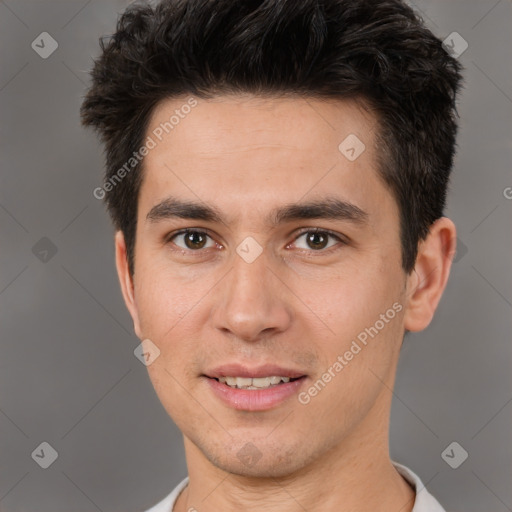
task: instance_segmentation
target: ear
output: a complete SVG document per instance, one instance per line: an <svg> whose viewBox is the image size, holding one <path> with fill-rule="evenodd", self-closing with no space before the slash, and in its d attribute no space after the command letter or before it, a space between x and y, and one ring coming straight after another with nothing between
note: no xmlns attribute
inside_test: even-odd
<svg viewBox="0 0 512 512"><path fill-rule="evenodd" d="M446 286L456 248L456 229L454 223L445 216L433 223L425 240L420 242L414 270L410 274L407 279L407 293L405 301L406 305L404 319L404 328L409 331L420 331L426 328L430 323Z"/></svg>
<svg viewBox="0 0 512 512"><path fill-rule="evenodd" d="M129 271L127 254L125 241L123 233L120 230L116 232L115 241L116 266L122 293L125 303L133 320L135 333L139 339L142 339L137 304L135 298L133 281Z"/></svg>

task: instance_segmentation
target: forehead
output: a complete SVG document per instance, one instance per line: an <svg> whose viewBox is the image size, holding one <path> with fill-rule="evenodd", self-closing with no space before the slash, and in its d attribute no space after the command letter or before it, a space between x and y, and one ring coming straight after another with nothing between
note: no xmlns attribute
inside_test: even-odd
<svg viewBox="0 0 512 512"><path fill-rule="evenodd" d="M190 107L191 97L174 98L161 101L154 109L148 125L147 133L156 137L158 143L171 144L176 155L181 154L181 149L194 147L194 154L204 158L220 154L224 156L231 152L262 148L276 148L317 155L319 151L336 149L345 137L352 134L364 139L367 148L373 145L376 119L362 101L307 98L296 96L266 98L247 94L235 96L218 96L207 100L194 98L195 106Z"/></svg>
<svg viewBox="0 0 512 512"><path fill-rule="evenodd" d="M334 191L338 192L337 196L359 206L368 201L364 196L373 195L374 208L382 207L383 194L389 194L378 176L375 145L376 119L361 102L292 97L265 98L247 95L243 96L222 96L207 100L188 97L166 99L155 107L147 127L146 136L152 138L155 144L144 159L144 177L141 189L141 214L146 215L150 208L170 194L186 199L214 202L223 210L238 210L240 215L247 215L248 204L262 216L263 211L279 204L295 202L308 194L308 199L319 198Z"/></svg>

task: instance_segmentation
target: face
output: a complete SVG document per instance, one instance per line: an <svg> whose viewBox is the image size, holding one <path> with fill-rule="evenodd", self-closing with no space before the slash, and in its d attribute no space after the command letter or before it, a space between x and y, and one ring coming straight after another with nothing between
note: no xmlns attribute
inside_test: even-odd
<svg viewBox="0 0 512 512"><path fill-rule="evenodd" d="M151 340L161 353L147 369L160 401L196 452L213 466L238 474L260 476L285 476L355 442L355 436L387 435L386 409L391 399L383 381L391 386L403 335L407 296L407 278L401 266L398 206L377 173L376 121L372 115L354 102L224 96L200 101L191 109L182 109L188 98L163 101L154 111L147 133L156 143L145 158L144 178L139 197L134 276L124 291L138 337ZM291 381L262 389L233 389L217 379L223 377L288 376ZM182 115L161 141L154 135L178 110ZM239 381L239 384L265 386L271 381ZM118 234L118 252L122 255L122 234Z"/></svg>

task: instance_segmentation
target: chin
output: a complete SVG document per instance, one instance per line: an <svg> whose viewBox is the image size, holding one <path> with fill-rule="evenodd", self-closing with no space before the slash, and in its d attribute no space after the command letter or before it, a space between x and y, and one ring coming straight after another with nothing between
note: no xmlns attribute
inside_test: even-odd
<svg viewBox="0 0 512 512"><path fill-rule="evenodd" d="M294 465L285 464L270 460L266 460L264 464L262 460L252 466L249 466L240 462L237 458L215 465L220 469L228 473L239 476L249 478L256 478L260 479L269 478L269 479L286 477L291 475L300 468L298 461L294 461Z"/></svg>
<svg viewBox="0 0 512 512"><path fill-rule="evenodd" d="M289 476L302 468L308 462L304 460L305 452L290 446L282 446L276 447L262 439L261 442L246 440L240 443L235 442L225 447L216 446L214 450L207 451L202 450L205 457L209 460L211 464L228 473L249 478L280 478ZM296 456L301 452L301 458Z"/></svg>

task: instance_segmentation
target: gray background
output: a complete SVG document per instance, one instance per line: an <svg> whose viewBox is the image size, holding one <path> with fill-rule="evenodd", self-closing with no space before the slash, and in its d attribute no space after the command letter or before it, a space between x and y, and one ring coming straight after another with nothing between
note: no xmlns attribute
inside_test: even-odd
<svg viewBox="0 0 512 512"><path fill-rule="evenodd" d="M128 1L0 0L0 110L1 114L0 253L0 313L1 345L0 368L0 510L8 512L139 511L161 499L187 474L181 435L156 398L144 367L132 353L139 343L122 300L114 265L113 231L102 204L91 193L101 183L102 151L94 135L80 127L78 112L100 35L112 32L118 14ZM512 5L510 0L417 1L414 6L421 11L429 27L443 39L456 30L470 45L459 59L466 68L466 86L460 101L461 131L447 214L457 223L460 247L449 283L433 323L422 333L408 336L402 353L392 408L391 457L413 468L448 511L512 511L511 477L512 446L511 325L512 292L511 251L511 188L512 52ZM455 440L470 454L460 468L452 469L440 455ZM60 45L48 59L42 59L30 46L46 30ZM42 442L48 442L59 454L49 469L42 469L31 455ZM452 458L461 457L457 447Z"/></svg>

